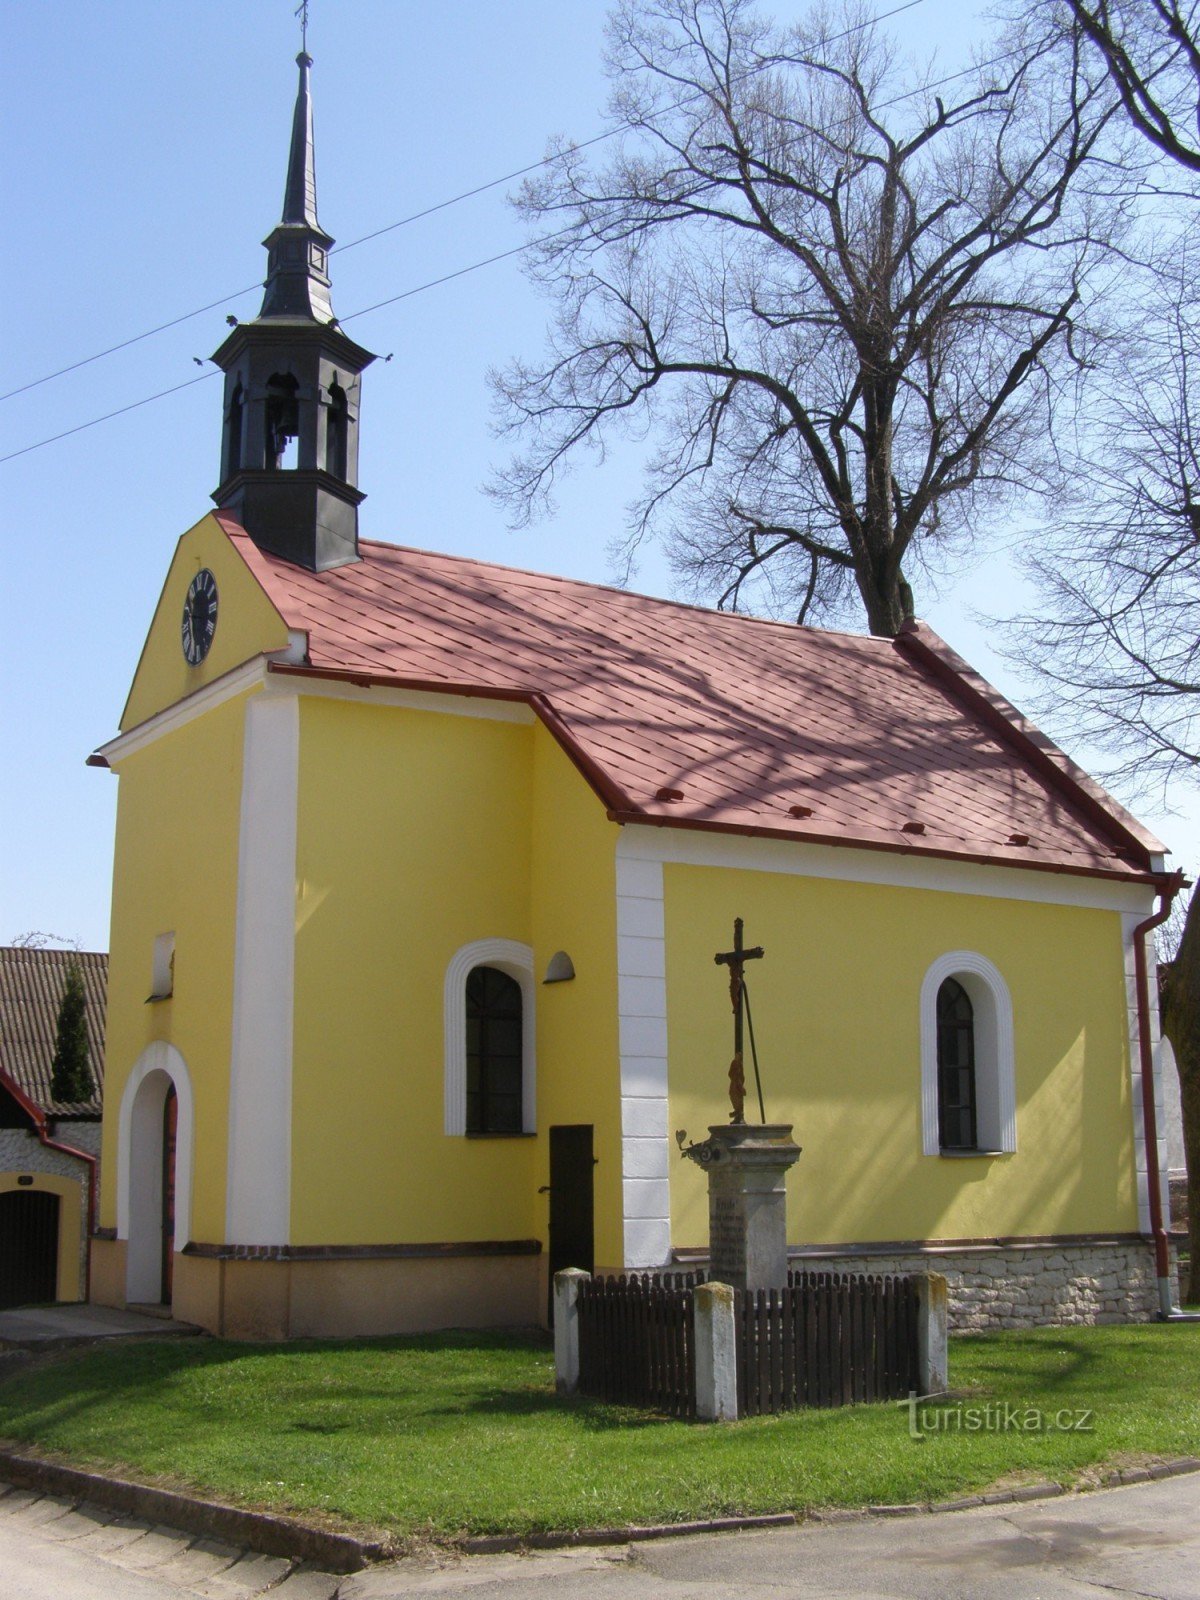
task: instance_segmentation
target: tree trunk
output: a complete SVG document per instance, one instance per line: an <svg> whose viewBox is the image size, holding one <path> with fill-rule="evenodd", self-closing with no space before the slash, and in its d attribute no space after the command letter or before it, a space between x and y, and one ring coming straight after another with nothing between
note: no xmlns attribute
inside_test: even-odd
<svg viewBox="0 0 1200 1600"><path fill-rule="evenodd" d="M903 625L914 618L914 606L911 588L901 572L887 572L887 563L878 563L885 570L881 573L865 561L856 561L855 578L865 609L870 633L878 637L894 637L899 633Z"/></svg>
<svg viewBox="0 0 1200 1600"><path fill-rule="evenodd" d="M1182 1299L1192 1302L1200 1301L1200 889L1196 889L1190 900L1182 939L1164 988L1163 1029L1173 1048L1180 1079L1185 1154L1188 1177L1188 1195L1190 1282L1183 1287Z"/></svg>

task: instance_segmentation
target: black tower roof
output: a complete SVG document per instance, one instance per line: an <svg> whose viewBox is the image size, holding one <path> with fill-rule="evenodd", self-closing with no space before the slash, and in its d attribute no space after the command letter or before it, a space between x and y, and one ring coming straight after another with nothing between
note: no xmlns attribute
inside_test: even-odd
<svg viewBox="0 0 1200 1600"><path fill-rule="evenodd" d="M321 228L317 214L312 104L309 82L310 56L303 50L297 58L299 83L293 117L282 218L266 239L268 270L260 316L235 326L212 359L226 372L221 482L213 497L219 507L232 511L259 546L313 571L357 560L357 508L364 496L357 486L360 373L375 357L341 331L332 312L327 264L332 238Z"/></svg>
<svg viewBox="0 0 1200 1600"><path fill-rule="evenodd" d="M308 73L313 61L304 50L296 57L300 78L294 110L287 174L281 220L264 242L269 254L268 274L260 317L299 316L327 324L334 320L326 258L333 239L320 226L317 214L312 102Z"/></svg>

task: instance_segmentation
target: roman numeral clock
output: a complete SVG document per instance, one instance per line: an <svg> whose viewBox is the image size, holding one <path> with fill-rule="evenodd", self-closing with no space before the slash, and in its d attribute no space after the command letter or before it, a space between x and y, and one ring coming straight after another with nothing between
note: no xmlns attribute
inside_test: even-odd
<svg viewBox="0 0 1200 1600"><path fill-rule="evenodd" d="M181 626L182 649L186 660L190 665L196 665L203 661L209 651L216 628L218 609L218 593L216 581L211 571L204 567L193 577L184 603Z"/></svg>

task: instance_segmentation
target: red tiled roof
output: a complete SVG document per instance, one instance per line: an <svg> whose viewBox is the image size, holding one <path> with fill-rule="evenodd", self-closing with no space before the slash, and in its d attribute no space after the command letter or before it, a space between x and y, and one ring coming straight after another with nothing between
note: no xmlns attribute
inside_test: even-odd
<svg viewBox="0 0 1200 1600"><path fill-rule="evenodd" d="M104 1063L108 955L104 953L13 946L0 948L0 1068L39 1109L57 1116L97 1115L101 1109ZM58 1103L52 1097L50 1084L59 1009L70 961L78 961L83 982L90 1065L95 1083L94 1094L83 1103Z"/></svg>
<svg viewBox="0 0 1200 1600"><path fill-rule="evenodd" d="M797 627L460 558L362 541L362 560L318 575L263 554L227 514L221 524L290 628L308 633L307 666L293 669L429 689L527 700L565 746L616 818L754 833L1084 872L1145 873L1162 846L921 625L897 641Z"/></svg>

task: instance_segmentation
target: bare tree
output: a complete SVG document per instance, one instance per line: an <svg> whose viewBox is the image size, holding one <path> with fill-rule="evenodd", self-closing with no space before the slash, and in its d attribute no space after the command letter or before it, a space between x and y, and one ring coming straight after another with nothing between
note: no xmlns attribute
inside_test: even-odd
<svg viewBox="0 0 1200 1600"><path fill-rule="evenodd" d="M1200 774L1200 392L1194 381L1200 374L1200 223L1199 218L1188 235L1175 239L1145 279L1145 292L1134 320L1094 382L1080 423L1082 442L1072 493L1055 508L1053 536L1028 563L1043 596L1038 615L1018 628L1020 657L1036 660L1051 686L1044 707L1117 760L1112 776L1134 786Z"/></svg>
<svg viewBox="0 0 1200 1600"><path fill-rule="evenodd" d="M1073 22L1102 58L1131 124L1165 156L1192 173L1200 174L1200 7L1192 0L1063 0Z"/></svg>
<svg viewBox="0 0 1200 1600"><path fill-rule="evenodd" d="M1034 565L1050 596L1046 614L1025 626L1022 657L1039 661L1052 686L1055 710L1115 753L1126 777L1200 778L1200 411L1192 383L1200 353L1200 295L1195 286L1200 233L1194 184L1174 199L1192 211L1147 254L1137 315L1107 379L1095 385L1082 429L1075 507L1057 520L1057 535ZM1068 23L1066 50L1073 63L1081 46L1092 49L1114 84L1130 126L1144 137L1150 151L1190 177L1200 172L1200 5L1179 0L1061 0L1056 20ZM1194 892L1162 989L1163 1029L1171 1041L1180 1078L1188 1181L1190 1300L1200 1300L1200 892ZM1029 17L1044 25L1046 9L1034 3Z"/></svg>
<svg viewBox="0 0 1200 1600"><path fill-rule="evenodd" d="M1012 33L947 98L899 73L893 44L857 9L784 30L763 21L745 0L623 0L610 21L611 118L624 131L617 155L599 171L568 145L518 202L539 233L531 249L532 273L558 303L547 359L496 375L502 429L525 444L495 487L520 521L545 508L561 470L582 446L602 450L614 426L653 433L645 496L634 509L628 549L657 529L694 588L734 607L755 599L804 619L861 608L873 633L891 635L914 613L910 578L919 564L951 558L989 504L1050 481L1056 465L1048 443L1056 396L1083 355L1079 300L1124 221L1125 172L1091 164L1117 107L1104 71L1081 41L1063 66L1062 38Z"/></svg>

